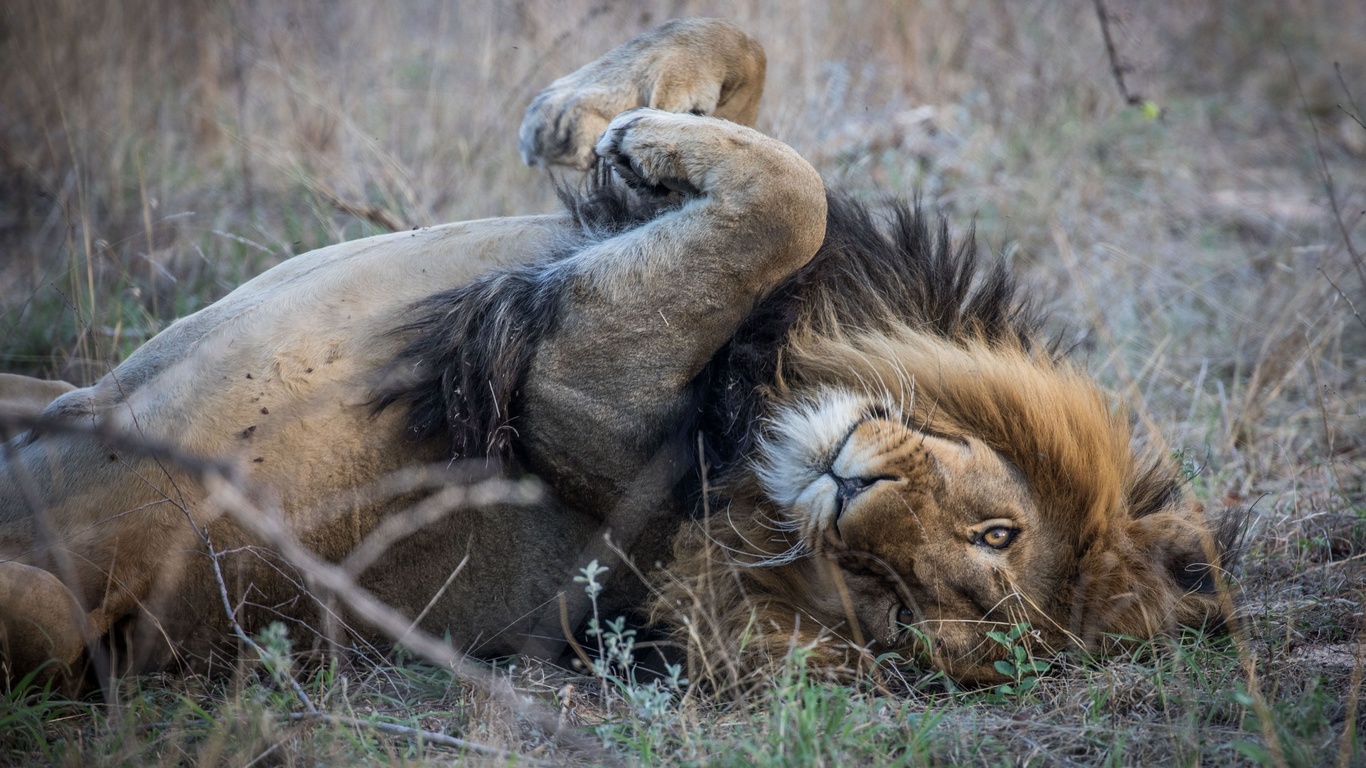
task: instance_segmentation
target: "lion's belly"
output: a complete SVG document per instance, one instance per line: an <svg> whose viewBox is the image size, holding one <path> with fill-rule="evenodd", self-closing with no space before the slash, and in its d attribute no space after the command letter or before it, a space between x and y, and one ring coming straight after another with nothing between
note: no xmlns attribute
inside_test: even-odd
<svg viewBox="0 0 1366 768"><path fill-rule="evenodd" d="M494 506L454 511L444 519L390 545L385 555L358 575L358 585L409 619L422 615L421 628L438 637L446 637L460 650L487 656L520 653L546 655L562 644L557 595L567 594L572 625L579 624L582 589L571 581L577 567L587 564L594 544L601 541L598 521L555 506L543 506ZM361 639L383 646L408 627L375 627L356 621L342 601L312 596L300 587L307 579L278 557L257 548L231 524L223 520L210 528L217 548L229 553L221 557L221 570L239 622L252 635L274 620L284 622L297 648L316 647L323 637L339 638L342 626ZM161 668L171 661L165 639L174 639L178 655L200 669L215 650L234 645L211 562L202 549L187 550L179 588L168 598L158 595L145 603L157 621L139 620L126 630L136 634L137 668Z"/></svg>
<svg viewBox="0 0 1366 768"><path fill-rule="evenodd" d="M390 334L414 300L466 283L484 271L544 254L562 228L559 216L456 224L347 243L297 257L261 275L212 306L169 327L94 386L69 393L52 403L45 415L79 424L98 420L135 442L143 440L232 464L271 514L284 514L304 544L328 559L345 556L391 508L362 499L365 487L397 469L441 459L439 449L415 446L404 439L399 408L374 416L367 403L398 342ZM0 471L0 554L54 569L59 563L33 549L36 533L32 509L39 507L73 553L82 602L109 611L111 620L141 612L156 617L131 629L142 639L220 638L226 627L216 578L200 531L207 529L217 550L233 551L223 570L231 596L247 607L242 616L317 618L317 607L300 594L297 577L252 544L208 498L194 473L171 458L148 459L135 450L68 435L49 435L21 449L26 471ZM378 591L412 614L422 609L467 551L486 565L455 583L430 615L454 623L474 621L472 639L527 612L520 597L488 599L500 581L530 602L543 601L534 572L515 580L506 568L529 550L541 564L564 553L579 536L571 517L538 517L526 511L451 516L432 541L404 543L407 555L376 564L366 573ZM530 545L524 532L535 530L555 545ZM523 526L510 536L499 529L513 524Z"/></svg>
<svg viewBox="0 0 1366 768"><path fill-rule="evenodd" d="M257 425L273 412L326 429L333 419L325 410L362 403L370 398L378 371L389 362L399 343L390 333L405 321L406 309L422 297L462 285L493 268L528 260L544 252L561 228L556 216L461 223L349 242L294 257L252 280L208 308L180 320L143 346L95 386L60 397L49 411L94 412L152 439L168 440L201 455L224 456L246 451L242 431ZM262 478L300 482L297 472L273 479L267 471ZM252 433L258 446L270 441L264 432ZM345 419L341 429L353 429L353 419Z"/></svg>
<svg viewBox="0 0 1366 768"><path fill-rule="evenodd" d="M528 653L541 656L563 644L557 596L564 591L569 599L571 622L577 626L582 587L571 582L574 574L591 559L592 546L601 540L599 521L551 504L544 507L495 506L461 511L392 547L387 558L367 571L362 582L381 599L414 617L426 611L421 627L438 636L448 635L456 647L482 656ZM369 627L364 634L384 639L383 632Z"/></svg>

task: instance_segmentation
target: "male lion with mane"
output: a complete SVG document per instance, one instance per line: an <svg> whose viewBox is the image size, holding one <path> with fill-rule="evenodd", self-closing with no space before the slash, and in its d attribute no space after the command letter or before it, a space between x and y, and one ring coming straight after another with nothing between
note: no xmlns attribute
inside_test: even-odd
<svg viewBox="0 0 1366 768"><path fill-rule="evenodd" d="M828 192L814 169L789 147L753 130L766 70L760 44L722 20L675 20L550 85L530 106L519 139L527 163L600 170L562 213L451 224L344 243L292 258L162 332L88 389L3 377L5 414L42 413L0 453L0 640L11 677L52 660L79 670L85 654L112 653L122 671L207 663L231 641L234 621L249 633L276 619L317 627L341 619L364 641L386 636L313 597L292 565L245 529L193 468L140 444L229 465L312 554L353 567L363 588L471 653L553 655L563 649L562 621L582 629L586 599L571 577L589 561L624 553L649 576L616 567L601 609L653 615L692 652L697 677L739 683L802 645L814 665L843 676L875 658L925 658L958 681L994 681L1003 649L986 634L1024 621L1035 652L1102 645L1107 636L1150 637L1181 625L1218 626L1227 614L1215 584L1231 529L1210 523L1162 449L1137 450L1126 415L1084 372L1058 354L1000 262L982 268L971 245L951 246L946 229L901 206L883 223L864 206ZM503 497L469 505L440 495L479 474L537 478L545 492L530 504ZM396 472L434 466L422 482L381 490ZM394 521L417 503L428 526L413 534Z"/></svg>

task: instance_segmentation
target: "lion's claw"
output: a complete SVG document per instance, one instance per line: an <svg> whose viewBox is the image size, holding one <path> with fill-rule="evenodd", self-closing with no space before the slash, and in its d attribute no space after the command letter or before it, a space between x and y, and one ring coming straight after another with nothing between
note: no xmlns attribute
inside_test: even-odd
<svg viewBox="0 0 1366 768"><path fill-rule="evenodd" d="M603 133L594 150L629 188L642 193L664 197L674 192L691 197L700 193L699 187L687 178L681 159L680 145L691 140L705 140L708 131L703 118L685 114L666 113L646 108L637 108L619 114Z"/></svg>

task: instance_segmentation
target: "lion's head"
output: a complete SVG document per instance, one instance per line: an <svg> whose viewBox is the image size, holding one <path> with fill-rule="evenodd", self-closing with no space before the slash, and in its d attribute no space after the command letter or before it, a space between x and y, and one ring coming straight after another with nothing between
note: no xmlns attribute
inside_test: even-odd
<svg viewBox="0 0 1366 768"><path fill-rule="evenodd" d="M683 536L657 613L681 625L697 657L711 665L728 656L781 658L792 645L811 645L816 660L838 669L893 651L904 658L924 657L959 681L986 682L1002 677L992 664L1008 651L986 634L1026 623L1032 630L1022 641L1042 655L1074 645L1095 648L1111 636L1150 637L1180 625L1219 624L1225 610L1213 576L1224 548L1199 505L1184 497L1179 469L1164 450L1137 448L1127 414L1085 373L1039 341L1038 323L1001 268L979 276L970 250L951 250L942 232L936 244L918 215L902 210L886 236L859 207L833 200L827 247L803 276L768 302L713 364L711 403L720 403L703 423L718 470L701 525Z"/></svg>

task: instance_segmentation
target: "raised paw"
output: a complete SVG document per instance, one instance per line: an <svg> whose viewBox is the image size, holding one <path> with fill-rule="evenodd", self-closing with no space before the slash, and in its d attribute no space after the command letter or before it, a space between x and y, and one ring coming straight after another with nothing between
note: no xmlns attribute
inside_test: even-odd
<svg viewBox="0 0 1366 768"><path fill-rule="evenodd" d="M713 116L750 126L756 118L767 65L761 45L734 26L718 19L683 19L670 21L636 38L565 77L560 78L536 96L528 108L519 131L519 147L524 163L541 167L560 165L585 170L594 165L594 143L616 115L636 107L649 107L665 111Z"/></svg>
<svg viewBox="0 0 1366 768"><path fill-rule="evenodd" d="M697 195L702 184L696 177L711 160L721 160L713 151L719 148L716 133L725 133L737 127L711 118L669 113L646 108L638 108L620 114L609 125L596 144L595 151L627 185L638 191L660 195L676 192L686 195Z"/></svg>
<svg viewBox="0 0 1366 768"><path fill-rule="evenodd" d="M594 162L593 143L607 125L617 106L629 106L598 98L593 98L593 94L569 90L556 90L553 86L537 96L529 106L519 131L519 151L525 164L538 167L560 165L585 170Z"/></svg>

